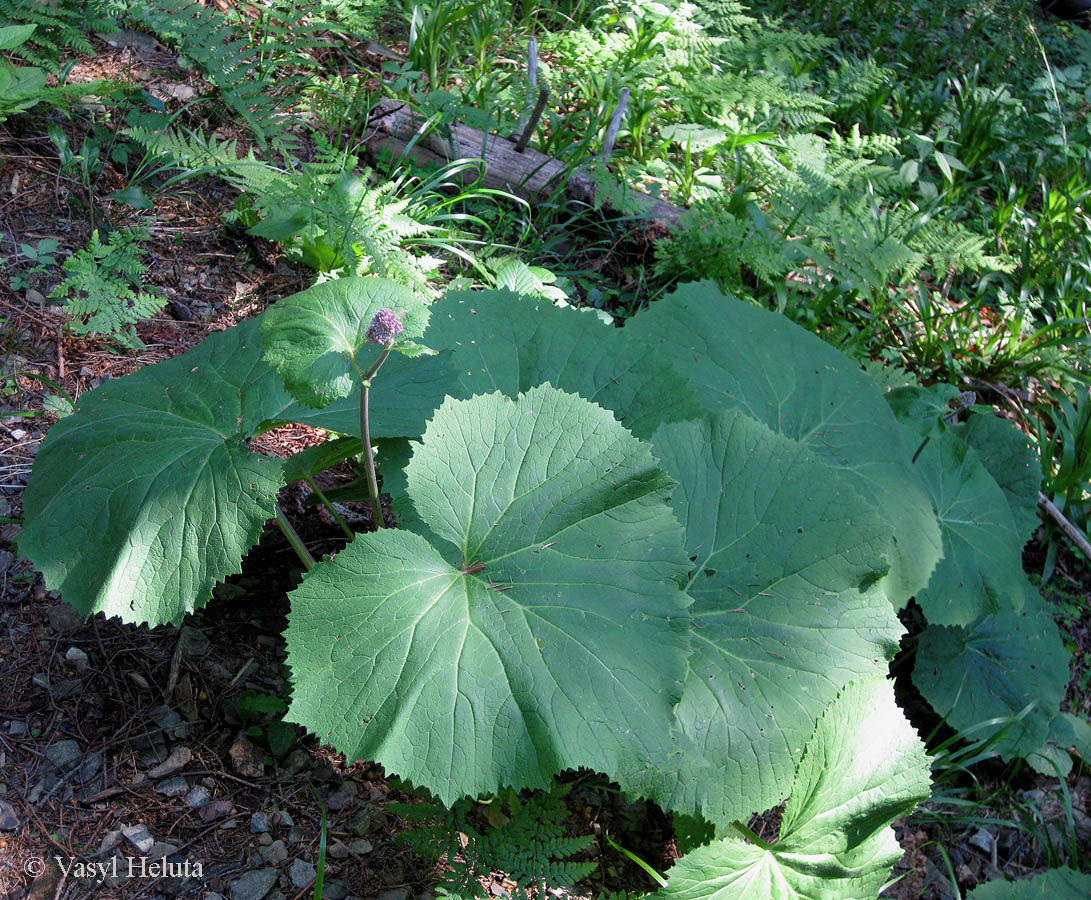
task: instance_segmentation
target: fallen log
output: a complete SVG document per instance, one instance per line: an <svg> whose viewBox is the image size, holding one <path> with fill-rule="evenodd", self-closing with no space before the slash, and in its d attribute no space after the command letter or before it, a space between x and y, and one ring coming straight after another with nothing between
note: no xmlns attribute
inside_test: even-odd
<svg viewBox="0 0 1091 900"><path fill-rule="evenodd" d="M596 185L588 174L530 148L518 151L515 141L460 124L431 127L426 119L401 101L383 100L372 112L364 142L373 155L383 152L399 157L404 156L422 164L442 166L456 160L479 159L483 160L483 171L471 170L461 174L461 181L478 181L483 187L509 192L530 202L544 202L561 191L570 200L587 204L594 203ZM634 190L625 193L625 201L637 209L639 216L659 220L661 225L674 228L685 209Z"/></svg>

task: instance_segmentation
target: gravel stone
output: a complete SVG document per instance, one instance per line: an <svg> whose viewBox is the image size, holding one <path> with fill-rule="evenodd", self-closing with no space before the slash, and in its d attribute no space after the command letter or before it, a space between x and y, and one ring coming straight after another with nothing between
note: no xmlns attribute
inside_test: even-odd
<svg viewBox="0 0 1091 900"><path fill-rule="evenodd" d="M20 823L18 816L13 806L6 801L0 799L0 831L14 831L19 827Z"/></svg>
<svg viewBox="0 0 1091 900"><path fill-rule="evenodd" d="M192 752L187 746L178 746L172 750L166 760L148 772L148 777L152 779L160 779L174 774L188 764L192 759Z"/></svg>
<svg viewBox="0 0 1091 900"><path fill-rule="evenodd" d="M175 776L162 781L155 786L155 791L163 796L172 797L178 797L187 793L189 789L189 783L183 776Z"/></svg>
<svg viewBox="0 0 1091 900"><path fill-rule="evenodd" d="M283 862L288 858L288 854L286 846L283 840L276 840L268 846L261 849L260 853L263 859L271 865L278 865Z"/></svg>
<svg viewBox="0 0 1091 900"><path fill-rule="evenodd" d="M377 900L406 900L409 896L409 889L405 887L399 887L380 892L377 897Z"/></svg>
<svg viewBox="0 0 1091 900"><path fill-rule="evenodd" d="M276 868L263 868L248 872L232 883L231 888L232 900L263 900L277 882L278 872Z"/></svg>
<svg viewBox="0 0 1091 900"><path fill-rule="evenodd" d="M363 839L357 839L348 844L349 850L355 855L365 855L371 853L374 848L370 841Z"/></svg>
<svg viewBox="0 0 1091 900"><path fill-rule="evenodd" d="M261 834L269 831L270 827L268 817L264 812L254 812L250 818L250 831L254 834Z"/></svg>
<svg viewBox="0 0 1091 900"><path fill-rule="evenodd" d="M328 856L334 859L346 859L349 855L349 850L340 840L332 840L328 846L327 851Z"/></svg>
<svg viewBox="0 0 1091 900"><path fill-rule="evenodd" d="M68 649L65 654L65 660L74 666L77 671L84 672L88 670L89 666L89 657L83 650L74 646Z"/></svg>
<svg viewBox="0 0 1091 900"><path fill-rule="evenodd" d="M277 825L281 827L287 827L289 828L294 825L294 821L289 813L285 810L280 810L274 815L274 820Z"/></svg>
<svg viewBox="0 0 1091 900"><path fill-rule="evenodd" d="M65 770L72 768L82 757L82 751L77 741L69 739L56 742L45 749L45 756L57 769Z"/></svg>
<svg viewBox="0 0 1091 900"><path fill-rule="evenodd" d="M113 830L106 833L101 840L96 856L100 857L104 857L116 848L120 843L122 839L122 830Z"/></svg>
<svg viewBox="0 0 1091 900"><path fill-rule="evenodd" d="M193 809L197 809L208 803L211 799L211 794L209 790L202 785L194 786L185 796L184 802L187 807Z"/></svg>
<svg viewBox="0 0 1091 900"><path fill-rule="evenodd" d="M172 740L183 740L187 738L189 733L189 726L176 711L163 704L149 712L149 717L164 733L165 737Z"/></svg>
<svg viewBox="0 0 1091 900"><path fill-rule="evenodd" d="M343 809L355 799L355 795L348 791L342 790L330 795L326 801L327 809L331 811L339 811Z"/></svg>
<svg viewBox="0 0 1091 900"><path fill-rule="evenodd" d="M69 632L83 625L83 617L71 606L66 603L59 603L48 610L47 619L51 627L58 632Z"/></svg>
<svg viewBox="0 0 1091 900"><path fill-rule="evenodd" d="M345 900L348 893L347 889L341 884L337 882L325 882L323 888L323 900Z"/></svg>
<svg viewBox="0 0 1091 900"><path fill-rule="evenodd" d="M292 884L296 888L301 889L306 887L313 882L316 877L316 870L314 866L303 860L298 858L293 861L289 870L289 878Z"/></svg>
<svg viewBox="0 0 1091 900"><path fill-rule="evenodd" d="M195 627L186 625L180 629L180 638L183 642L183 655L189 657L202 657L210 651L210 641L204 633Z"/></svg>
<svg viewBox="0 0 1091 900"><path fill-rule="evenodd" d="M140 824L122 829L122 835L135 849L141 853L147 853L155 843L154 839L144 824Z"/></svg>
<svg viewBox="0 0 1091 900"><path fill-rule="evenodd" d="M83 759L75 776L75 781L81 785L86 784L95 778L102 769L104 759L102 751L87 754Z"/></svg>
<svg viewBox="0 0 1091 900"><path fill-rule="evenodd" d="M77 678L63 680L54 685L50 689L51 698L56 702L60 702L78 693L82 687L82 681Z"/></svg>
<svg viewBox="0 0 1091 900"><path fill-rule="evenodd" d="M235 740L227 752L235 771L244 778L261 778L264 774L264 760L265 754L241 733Z"/></svg>
<svg viewBox="0 0 1091 900"><path fill-rule="evenodd" d="M215 800L207 803L200 808L198 815L201 820L206 823L210 823L216 819L221 818L230 814L233 808L231 803L226 800Z"/></svg>

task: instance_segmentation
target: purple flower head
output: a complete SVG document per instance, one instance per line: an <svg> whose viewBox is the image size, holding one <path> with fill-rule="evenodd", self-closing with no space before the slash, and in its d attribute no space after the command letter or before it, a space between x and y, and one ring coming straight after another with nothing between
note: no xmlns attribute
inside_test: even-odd
<svg viewBox="0 0 1091 900"><path fill-rule="evenodd" d="M393 311L382 307L374 316L365 334L367 342L380 344L388 348L394 345L396 335L404 331L404 325Z"/></svg>

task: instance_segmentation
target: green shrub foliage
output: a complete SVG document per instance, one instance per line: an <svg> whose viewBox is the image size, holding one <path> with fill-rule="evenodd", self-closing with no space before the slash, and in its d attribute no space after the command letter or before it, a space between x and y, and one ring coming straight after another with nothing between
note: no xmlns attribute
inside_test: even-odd
<svg viewBox="0 0 1091 900"><path fill-rule="evenodd" d="M779 316L723 295L709 283L685 286L617 330L588 313L505 292L450 293L430 306L393 281L357 277L317 285L184 354L88 393L42 444L28 491L20 547L77 609L148 623L178 622L234 571L272 515L279 486L359 451L361 382L366 383L380 475L403 527L358 534L340 552L311 566L291 596L287 644L294 685L289 716L352 757L372 757L445 803L506 788L547 787L560 770L584 765L608 773L626 791L711 823L719 838L682 860L664 897L780 897L784 886L833 898L875 896L895 855L889 824L927 794L928 767L919 742L897 709L885 674L903 631L895 613L915 595L930 597L916 680L939 711L961 726L981 684L1006 684L1000 707L1024 718L1002 753L1051 752L1064 654L1031 673L990 651L988 672L973 658L1004 621L1023 619L1052 648L1048 620L1016 573L1033 481L1009 462L1027 458L1013 439L995 450L997 424L951 423L942 397L883 396L875 381L843 355ZM248 439L282 422L304 422L350 437L286 462L250 451ZM1014 565L981 554L955 511L963 503L1009 524ZM741 820L788 798L783 829L775 845L727 836ZM387 308L405 325L393 345L375 344L367 323Z"/></svg>

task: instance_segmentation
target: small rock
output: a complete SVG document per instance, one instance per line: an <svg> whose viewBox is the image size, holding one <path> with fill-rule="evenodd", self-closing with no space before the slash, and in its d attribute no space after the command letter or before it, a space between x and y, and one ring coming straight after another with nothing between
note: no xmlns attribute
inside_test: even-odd
<svg viewBox="0 0 1091 900"><path fill-rule="evenodd" d="M362 807L353 814L350 823L350 828L353 834L359 837L366 836L370 829L372 817L370 808Z"/></svg>
<svg viewBox="0 0 1091 900"><path fill-rule="evenodd" d="M0 831L15 831L19 826L20 822L13 806L6 801L0 799Z"/></svg>
<svg viewBox="0 0 1091 900"><path fill-rule="evenodd" d="M406 900L409 896L409 889L405 887L399 887L383 891L378 894L377 900Z"/></svg>
<svg viewBox="0 0 1091 900"><path fill-rule="evenodd" d="M179 321L191 321L193 318L193 312L189 307L176 300L170 300L168 303L168 311L172 318Z"/></svg>
<svg viewBox="0 0 1091 900"><path fill-rule="evenodd" d="M279 810L274 816L274 823L281 827L290 827L294 825L294 821L288 811L284 810Z"/></svg>
<svg viewBox="0 0 1091 900"><path fill-rule="evenodd" d="M310 756L308 752L302 748L297 748L290 752L284 761L282 767L287 775L294 775L303 771L310 763Z"/></svg>
<svg viewBox="0 0 1091 900"><path fill-rule="evenodd" d="M34 686L46 691L50 691L50 682L47 673L36 673L32 675L31 681Z"/></svg>
<svg viewBox="0 0 1091 900"><path fill-rule="evenodd" d="M72 646L65 653L65 660L75 667L77 671L83 672L88 670L89 666L89 657L84 651L77 647Z"/></svg>
<svg viewBox="0 0 1091 900"><path fill-rule="evenodd" d="M328 856L334 859L346 859L349 855L349 849L340 840L334 840L329 843L327 850Z"/></svg>
<svg viewBox="0 0 1091 900"><path fill-rule="evenodd" d="M183 642L183 655L189 657L202 657L210 651L210 642L207 636L196 627L185 625L180 630L180 638Z"/></svg>
<svg viewBox="0 0 1091 900"><path fill-rule="evenodd" d="M995 843L995 838L991 833L984 829L978 829L969 839L970 844L980 849L987 854L991 854Z"/></svg>
<svg viewBox="0 0 1091 900"><path fill-rule="evenodd" d="M316 870L314 866L297 857L292 863L289 869L289 878L293 886L298 889L304 888L311 884L316 878Z"/></svg>
<svg viewBox="0 0 1091 900"><path fill-rule="evenodd" d="M151 688L148 682L141 674L134 671L128 673L130 680L139 688L143 690L147 690Z"/></svg>
<svg viewBox="0 0 1091 900"><path fill-rule="evenodd" d="M164 796L171 797L176 797L181 796L187 793L189 789L189 783L183 776L176 776L164 780L157 784L155 788L156 792Z"/></svg>
<svg viewBox="0 0 1091 900"><path fill-rule="evenodd" d="M177 712L166 705L162 705L149 712L149 717L164 733L165 737L172 740L183 740L188 737L189 726Z"/></svg>
<svg viewBox="0 0 1091 900"><path fill-rule="evenodd" d="M490 885L489 890L491 895L498 898L508 898L511 896L509 892L499 884L494 882Z"/></svg>
<svg viewBox="0 0 1091 900"><path fill-rule="evenodd" d="M347 897L348 891L343 885L337 882L325 882L323 888L323 900L343 900Z"/></svg>
<svg viewBox="0 0 1091 900"><path fill-rule="evenodd" d="M73 740L63 740L51 744L45 751L45 756L57 769L66 770L72 768L82 757L82 751L77 741Z"/></svg>
<svg viewBox="0 0 1091 900"><path fill-rule="evenodd" d="M86 784L95 778L102 769L104 757L102 751L87 754L83 759L75 776L75 781L82 785Z"/></svg>
<svg viewBox="0 0 1091 900"><path fill-rule="evenodd" d="M273 839L272 835L267 832L258 835L258 844L262 846L268 846L273 843Z"/></svg>
<svg viewBox="0 0 1091 900"><path fill-rule="evenodd" d="M269 846L262 848L260 852L263 859L270 865L278 865L286 860L288 856L286 845L283 840L277 840L272 842Z"/></svg>
<svg viewBox="0 0 1091 900"><path fill-rule="evenodd" d="M165 761L148 772L148 777L152 779L164 778L175 773L187 765L192 759L192 752L187 746L178 746L173 749Z"/></svg>
<svg viewBox="0 0 1091 900"><path fill-rule="evenodd" d="M374 850L372 843L364 839L357 839L348 844L349 850L355 855L362 856L370 853Z"/></svg>
<svg viewBox="0 0 1091 900"><path fill-rule="evenodd" d="M82 683L80 679L66 679L54 685L50 688L50 692L51 696L55 702L59 702L79 692L82 687Z"/></svg>
<svg viewBox="0 0 1091 900"><path fill-rule="evenodd" d="M20 441L24 439L28 433L23 429L18 428L10 430L10 434L11 438L16 441Z"/></svg>
<svg viewBox="0 0 1091 900"><path fill-rule="evenodd" d="M201 784L192 788L185 796L184 802L187 807L193 809L197 809L203 806L211 800L211 794L209 790Z"/></svg>
<svg viewBox="0 0 1091 900"><path fill-rule="evenodd" d="M355 795L348 791L342 790L330 795L326 801L327 809L331 811L340 811L355 799Z"/></svg>
<svg viewBox="0 0 1091 900"><path fill-rule="evenodd" d="M147 853L155 843L154 839L144 824L140 824L122 829L122 835L135 849L141 853Z"/></svg>
<svg viewBox="0 0 1091 900"><path fill-rule="evenodd" d="M254 834L261 834L269 831L269 823L267 815L262 812L254 812L250 818L250 831Z"/></svg>
<svg viewBox="0 0 1091 900"><path fill-rule="evenodd" d="M118 846L122 839L122 830L113 830L106 833L100 843L96 856L100 857L104 857Z"/></svg>
<svg viewBox="0 0 1091 900"><path fill-rule="evenodd" d="M47 301L45 296L40 292L32 288L28 288L25 293L25 299L29 302L41 308L45 308Z"/></svg>
<svg viewBox="0 0 1091 900"><path fill-rule="evenodd" d="M56 632L69 632L83 625L83 616L67 603L61 603L50 608L47 613L47 618L50 625Z"/></svg>
<svg viewBox="0 0 1091 900"><path fill-rule="evenodd" d="M278 869L269 867L255 870L248 872L231 884L231 895L234 900L262 900L274 886L278 877Z"/></svg>
<svg viewBox="0 0 1091 900"><path fill-rule="evenodd" d="M303 830L298 826L293 825L289 830L287 841L288 844L295 844L301 841L303 837Z"/></svg>
<svg viewBox="0 0 1091 900"><path fill-rule="evenodd" d="M207 803L199 809L198 815L201 820L206 823L210 823L216 819L221 818L230 814L233 808L231 803L226 800L215 800Z"/></svg>
<svg viewBox="0 0 1091 900"><path fill-rule="evenodd" d="M264 776L264 753L243 735L239 734L229 749L228 754L233 767L238 774L245 778L258 778Z"/></svg>
<svg viewBox="0 0 1091 900"><path fill-rule="evenodd" d="M178 849L176 845L165 842L160 842L156 841L146 853L148 857L155 860L159 860L177 853Z"/></svg>
<svg viewBox="0 0 1091 900"><path fill-rule="evenodd" d="M12 720L8 725L8 735L14 737L21 737L26 734L26 723L21 720Z"/></svg>
<svg viewBox="0 0 1091 900"><path fill-rule="evenodd" d="M237 829L238 825L238 821L234 818L226 820L219 826L220 830L225 830L225 831Z"/></svg>
<svg viewBox="0 0 1091 900"><path fill-rule="evenodd" d="M170 85L167 90L167 94L175 99L185 102L191 99L195 96L195 92L194 88L186 84L179 83Z"/></svg>

